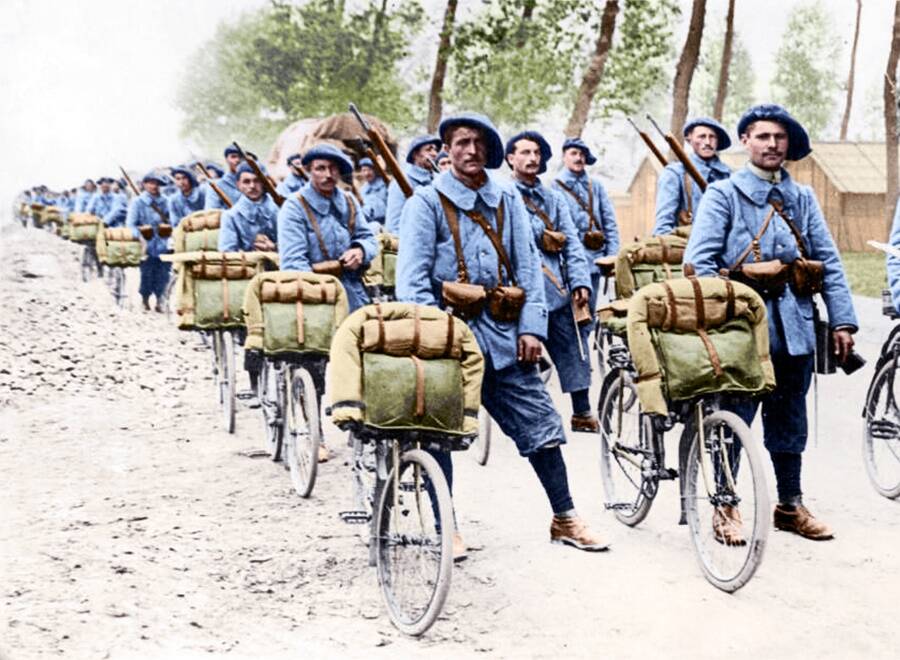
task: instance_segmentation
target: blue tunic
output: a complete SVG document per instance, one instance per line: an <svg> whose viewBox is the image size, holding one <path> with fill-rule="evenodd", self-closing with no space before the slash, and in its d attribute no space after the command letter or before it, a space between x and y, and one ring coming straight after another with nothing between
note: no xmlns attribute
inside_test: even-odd
<svg viewBox="0 0 900 660"><path fill-rule="evenodd" d="M399 235L400 229L401 215L407 199L396 181L392 181L388 187L385 215L385 230L392 234ZM431 184L433 175L431 171L412 164L405 164L404 169L407 178L414 191L418 188Z"/></svg>
<svg viewBox="0 0 900 660"><path fill-rule="evenodd" d="M586 172L576 174L565 168L554 182L555 188L561 192L563 197L567 201L572 218L578 230L581 240L588 230L590 221L588 213L559 185L560 181L571 189L586 205L588 201L588 186L591 186L594 218L605 235L605 244L598 250L585 250L591 266L591 274L600 275L599 267L594 264L594 260L600 257L617 254L619 249L619 238L614 209L604 187L598 180L590 178ZM594 230L598 228L595 223Z"/></svg>
<svg viewBox="0 0 900 660"><path fill-rule="evenodd" d="M264 194L258 202L254 202L245 196L241 197L235 205L222 213L218 243L218 251L223 252L253 251L255 238L259 234L263 234L277 244L277 217L280 209L271 199L268 194Z"/></svg>
<svg viewBox="0 0 900 660"><path fill-rule="evenodd" d="M662 235L671 233L678 225L678 216L681 211L689 209L692 214L696 214L703 192L693 179L687 174L684 166L679 160L666 166L659 175L656 198L655 224L652 235ZM710 183L729 178L731 170L716 156L708 161L701 158L691 151L690 159L703 178ZM691 192L691 202L689 206L685 183L688 178Z"/></svg>
<svg viewBox="0 0 900 660"><path fill-rule="evenodd" d="M141 195L131 200L127 211L126 224L132 231L132 235L136 238L140 238L139 225L151 225L154 230L154 236L146 243L146 253L148 257L156 257L167 252L167 239L159 237L156 227L163 222L160 216L151 206L151 201L167 217L167 211L166 200L162 195L152 196L147 191L143 191Z"/></svg>
<svg viewBox="0 0 900 660"><path fill-rule="evenodd" d="M90 199L86 208L86 212L102 218L113 209L119 199L117 194L112 192L102 193L98 191Z"/></svg>
<svg viewBox="0 0 900 660"><path fill-rule="evenodd" d="M351 312L370 302L362 281L362 273L378 251L374 234L356 202L340 190L335 190L331 197L322 196L309 182L297 193L288 197L278 213L277 224L278 245L281 270L312 271L312 265L323 261L339 259L342 254L351 247L360 247L363 252L363 265L356 271L345 270L340 278L348 296L348 300ZM314 229L298 196L302 196L311 208L320 229L327 253L323 253ZM352 235L349 226L351 204L355 210L355 224Z"/></svg>
<svg viewBox="0 0 900 660"><path fill-rule="evenodd" d="M172 221L173 227L178 225L183 218L197 211L203 210L205 206L205 195L208 189L197 186L192 188L189 194L186 197L179 189L167 198L168 209L170 218ZM215 195L215 193L209 188L208 193Z"/></svg>
<svg viewBox="0 0 900 660"><path fill-rule="evenodd" d="M286 197L300 190L306 183L306 181L292 172L290 172L286 178L277 185L276 191L284 197Z"/></svg>
<svg viewBox="0 0 900 660"><path fill-rule="evenodd" d="M121 197L117 199L110 211L102 217L103 221L106 226L111 228L123 226L125 225L128 211L128 202L123 194Z"/></svg>
<svg viewBox="0 0 900 660"><path fill-rule="evenodd" d="M386 219L386 205L388 193L388 188L383 179L377 176L373 180L373 181L364 185L361 191L363 198L367 220L370 222L376 222L383 226Z"/></svg>
<svg viewBox="0 0 900 660"><path fill-rule="evenodd" d="M79 212L86 212L88 204L94 193L93 192L89 192L80 187L76 194L74 211Z"/></svg>
<svg viewBox="0 0 900 660"><path fill-rule="evenodd" d="M692 263L698 275L717 275L722 268L731 268L759 230L770 208L768 199L783 199L784 211L796 224L804 240L809 258L824 261L825 275L823 295L831 327L846 326L856 329L858 325L849 289L836 246L811 188L796 184L785 169L781 170L782 181L775 185L757 176L746 167L733 173L731 178L711 184L701 200L684 257L684 263ZM812 297L797 297L790 287L785 287L784 293L776 299L766 301L770 334L770 351L773 355L784 352L792 356L812 354L815 346ZM800 256L796 241L786 222L775 214L760 242L763 261L777 259L789 264Z"/></svg>
<svg viewBox="0 0 900 660"><path fill-rule="evenodd" d="M237 185L237 175L232 172L228 172L223 176L212 181L229 199L233 205L236 204L241 195ZM204 187L204 209L225 209L226 205L221 200L218 195L207 182Z"/></svg>
<svg viewBox="0 0 900 660"><path fill-rule="evenodd" d="M888 280L894 306L900 314L900 258L887 254L886 264ZM892 246L900 247L900 204L898 204L894 216L889 241Z"/></svg>

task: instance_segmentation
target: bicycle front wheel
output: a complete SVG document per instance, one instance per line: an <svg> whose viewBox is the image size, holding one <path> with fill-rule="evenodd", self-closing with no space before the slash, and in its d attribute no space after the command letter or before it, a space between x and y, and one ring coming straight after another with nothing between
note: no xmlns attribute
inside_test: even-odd
<svg viewBox="0 0 900 660"><path fill-rule="evenodd" d="M234 434L235 424L235 381L236 377L235 366L234 340L230 331L217 331L217 369L219 392L219 399L222 405L223 423L226 432Z"/></svg>
<svg viewBox="0 0 900 660"><path fill-rule="evenodd" d="M95 250L92 246L88 245L83 248L81 263L81 273L82 281L85 283L89 282L98 272L99 268L99 264Z"/></svg>
<svg viewBox="0 0 900 660"><path fill-rule="evenodd" d="M762 560L770 527L771 510L763 467L756 444L746 424L735 413L719 410L703 417L702 436L695 422L686 464L683 495L686 515L691 537L702 572L708 581L723 591L734 592L751 579Z"/></svg>
<svg viewBox="0 0 900 660"><path fill-rule="evenodd" d="M454 529L451 497L445 477L435 459L425 451L416 449L404 452L390 474L381 495L377 513L375 538L378 582L392 622L403 633L417 637L428 630L440 613L450 588L452 565L452 536Z"/></svg>
<svg viewBox="0 0 900 660"><path fill-rule="evenodd" d="M876 491L883 496L892 499L900 497L900 412L898 408L895 382L896 362L892 359L884 364L873 379L866 401L864 430L863 457L869 479Z"/></svg>
<svg viewBox="0 0 900 660"><path fill-rule="evenodd" d="M306 498L310 496L315 485L317 473L319 447L321 442L321 430L315 386L307 369L297 368L287 380L287 391L285 397L286 414L285 418L286 456L294 488L300 496Z"/></svg>
<svg viewBox="0 0 900 660"><path fill-rule="evenodd" d="M259 381L259 397L263 418L266 447L273 461L277 462L282 460L282 453L284 422L283 422L285 389L280 383L281 370L274 363L268 360L263 360Z"/></svg>
<svg viewBox="0 0 900 660"><path fill-rule="evenodd" d="M479 411L479 432L473 444L474 454L476 460L478 464L483 466L487 463L490 453L493 430L493 421L486 409L482 407Z"/></svg>

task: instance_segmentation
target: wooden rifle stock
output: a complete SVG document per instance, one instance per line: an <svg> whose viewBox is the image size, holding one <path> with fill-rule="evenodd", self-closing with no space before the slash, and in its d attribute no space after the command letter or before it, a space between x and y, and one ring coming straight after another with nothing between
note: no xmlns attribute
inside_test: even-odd
<svg viewBox="0 0 900 660"><path fill-rule="evenodd" d="M285 198L278 193L273 182L261 169L255 159L249 155L235 142L232 143L237 150L239 154L248 164L260 180L265 190L279 207L283 205Z"/></svg>
<svg viewBox="0 0 900 660"><path fill-rule="evenodd" d="M140 197L140 192L133 181L130 176L123 167L119 165L120 170L136 197ZM168 214L163 212L151 198L150 206L159 216L162 222L167 222L168 218Z"/></svg>
<svg viewBox="0 0 900 660"><path fill-rule="evenodd" d="M365 142L361 139L357 139L356 142L359 149L373 162L373 167L377 173L386 183L390 182L389 176L379 161L377 156L371 147L367 146Z"/></svg>
<svg viewBox="0 0 900 660"><path fill-rule="evenodd" d="M226 194L221 190L207 174L201 163L196 163L195 167L203 176L206 182L217 195L225 206L228 209L232 208L233 204Z"/></svg>
<svg viewBox="0 0 900 660"><path fill-rule="evenodd" d="M639 135L652 154L656 157L662 166L665 167L668 163L667 159L655 144L647 132L641 131L631 118L629 116L628 121Z"/></svg>
<svg viewBox="0 0 900 660"><path fill-rule="evenodd" d="M368 124L359 112L355 105L351 103L349 108L366 133L369 140L378 150L382 156L388 169L407 199L413 195L413 190L399 164L393 154L388 147L380 133Z"/></svg>
<svg viewBox="0 0 900 660"><path fill-rule="evenodd" d="M677 139L670 133L664 133L657 123L653 119L650 115L646 115L658 132L662 135L672 151L683 165L686 171L696 183L700 187L701 191L705 191L708 185L708 183L697 169Z"/></svg>

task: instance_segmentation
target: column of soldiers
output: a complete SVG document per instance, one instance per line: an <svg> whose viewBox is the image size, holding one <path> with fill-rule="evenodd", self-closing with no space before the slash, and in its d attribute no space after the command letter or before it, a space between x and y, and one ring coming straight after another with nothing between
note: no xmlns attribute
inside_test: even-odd
<svg viewBox="0 0 900 660"><path fill-rule="evenodd" d="M504 143L490 119L470 112L444 118L436 135L421 135L410 141L403 170L415 193L407 199L396 181L384 182L371 159L361 158L362 204L343 185L354 173L353 162L339 149L325 143L286 158L290 174L276 188L285 199L280 209L236 147L225 148L226 172L209 162L203 169L219 190L198 183L190 167L172 168L175 191L165 199L159 190L167 181L151 172L142 179L143 190L127 207L126 224L136 232L141 224L176 223L198 209L223 208L219 250L278 250L281 269L331 273L341 278L352 311L372 301L361 277L378 250L375 234L383 229L399 236L396 291L397 300L451 309L470 324L486 361L481 403L532 466L550 504L550 541L590 551L606 550L609 544L576 513L561 446L567 442L563 422L535 366L545 350L553 361L572 407L570 430L597 433L600 426L590 404L591 368L587 349L592 317L600 298L600 269L596 260L618 254L619 236L614 210L603 184L586 171L597 159L583 139L570 137L561 144L562 167L549 186L540 181L553 154L549 142L536 130L521 131ZM721 275L732 269L740 253L753 242L756 260L779 259L789 264L802 255L825 263L824 296L839 362L849 354L858 325L839 256L812 190L793 181L783 164L809 154L809 138L801 125L780 105L760 105L747 110L736 131L749 156L747 165L733 174L717 155L731 145L727 130L711 118L697 118L683 127L691 162L709 185L705 194L680 163L669 164L659 175L654 234L668 234L680 225L692 224L684 263L698 275ZM831 529L804 506L801 483L802 454L807 440L806 396L813 368L813 300L784 287L765 294L777 388L759 400L734 407L749 425L761 406L765 442L776 474L778 502L773 515L776 527L816 540L832 538ZM505 314L493 313L491 305L465 315L462 304L447 297L447 283L465 282L510 292ZM141 292L146 309L169 272L158 258L166 245L155 238L147 244L148 262L141 269ZM117 205L109 196L110 179L99 179L99 193L90 180L74 196L73 209L95 210L113 223ZM715 534L726 544L742 539L740 510L726 507L714 522ZM435 455L452 488L453 467L450 454ZM493 172L506 163L513 182L504 181ZM464 557L465 547L458 535L454 540L454 556Z"/></svg>

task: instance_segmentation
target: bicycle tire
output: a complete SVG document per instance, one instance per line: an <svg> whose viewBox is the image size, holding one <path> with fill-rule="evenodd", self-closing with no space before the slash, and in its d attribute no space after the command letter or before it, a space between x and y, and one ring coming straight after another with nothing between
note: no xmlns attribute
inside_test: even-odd
<svg viewBox="0 0 900 660"><path fill-rule="evenodd" d="M121 309L125 306L126 293L125 290L125 276L124 269L120 267L115 267L111 269L112 289L112 293L116 306Z"/></svg>
<svg viewBox="0 0 900 660"><path fill-rule="evenodd" d="M321 430L315 386L310 373L302 367L297 367L286 380L288 384L285 399L285 422L286 456L293 486L300 497L307 498L311 495L316 482L318 462L318 453L321 442Z"/></svg>
<svg viewBox="0 0 900 660"><path fill-rule="evenodd" d="M83 282L87 283L92 279L92 275L97 272L99 265L95 251L88 245L83 248L81 263L81 277Z"/></svg>
<svg viewBox="0 0 900 660"><path fill-rule="evenodd" d="M452 537L454 529L451 496L444 475L434 458L422 450L415 449L404 452L391 471L380 497L376 519L377 573L379 586L392 624L405 634L418 637L428 630L440 614L450 589L452 573ZM394 578L399 576L399 550L412 549L415 578L424 578L424 590L421 584L413 585L415 592L429 595L426 602L418 603L412 612L402 603L400 589L405 583ZM438 521L429 519L428 515L435 516L433 507L422 503L422 494L434 497L439 520L448 523L437 526ZM421 532L421 537L396 532L403 522L411 523L412 530ZM426 562L430 559L432 575L423 575ZM434 530L432 539L425 535L425 529ZM396 497L398 514L393 516ZM417 512L418 520L412 520Z"/></svg>
<svg viewBox="0 0 900 660"><path fill-rule="evenodd" d="M494 423L486 409L482 407L479 411L479 432L473 444L473 454L477 463L483 466L487 464L490 454L493 432Z"/></svg>
<svg viewBox="0 0 900 660"><path fill-rule="evenodd" d="M284 395L285 391L279 371L271 361L267 359L263 361L259 379L259 397L263 420L266 448L273 462L278 462L282 460L283 452L284 424Z"/></svg>
<svg viewBox="0 0 900 660"><path fill-rule="evenodd" d="M235 382L236 378L235 363L234 342L231 331L226 330L218 331L220 346L219 380L220 398L222 404L223 426L227 433L233 434L235 429L235 411L236 401Z"/></svg>
<svg viewBox="0 0 900 660"><path fill-rule="evenodd" d="M732 476L725 480L750 484L750 489L741 489L742 496L736 498L736 503L743 503L747 495L753 496L750 514L744 521L745 543L741 545L726 545L716 540L710 523L708 533L702 519L705 514L711 514L719 503L699 496L699 488L708 481L704 476L699 435L695 429L691 435L691 447L688 453L683 494L688 525L696 557L705 578L716 587L726 592L733 592L742 587L752 578L763 558L771 523L771 511L763 464L750 430L740 417L729 411L719 410L703 417L704 435L709 445L717 441L709 440L719 429L728 428L741 444L736 456L721 462L727 467L744 460L748 465L740 467L742 472L750 469L751 479L738 480L737 469L731 470ZM716 496L736 497L729 487L716 484ZM702 511L698 505L702 499L711 505ZM748 519L750 523L750 534L746 533ZM742 513L748 513L746 505Z"/></svg>
<svg viewBox="0 0 900 660"><path fill-rule="evenodd" d="M607 507L611 508L617 520L630 527L640 524L648 515L658 488L658 480L648 475L643 468L648 456L653 457L653 428L641 413L636 388L632 376L623 370L614 370L608 375L603 387L598 408L601 439L601 476ZM623 415L620 424L619 419L620 398ZM642 465L635 465L629 459L639 461Z"/></svg>
<svg viewBox="0 0 900 660"><path fill-rule="evenodd" d="M884 362L874 376L867 395L864 414L862 454L868 478L874 489L885 498L894 499L900 497L900 411L897 407L893 389L896 372L896 362L892 359ZM878 412L881 403L885 408L880 416ZM893 466L891 471L885 464ZM886 398L882 402L882 393ZM885 473L892 476L883 477ZM884 461L879 460L884 455ZM887 420L888 415L893 418Z"/></svg>

